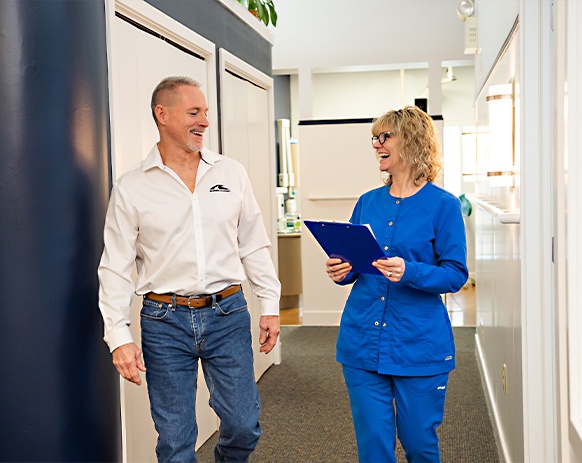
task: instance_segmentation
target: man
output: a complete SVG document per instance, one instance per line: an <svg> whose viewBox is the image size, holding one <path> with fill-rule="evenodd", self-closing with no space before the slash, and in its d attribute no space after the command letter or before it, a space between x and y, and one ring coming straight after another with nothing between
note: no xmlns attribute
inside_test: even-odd
<svg viewBox="0 0 582 463"><path fill-rule="evenodd" d="M220 435L215 451L216 461L246 462L262 432L258 421L260 404L254 375L249 312L240 286L246 275L261 304L260 335L261 352L268 353L275 346L279 332L278 306L280 287L269 252L270 246L259 209L243 166L203 147L203 137L209 125L206 100L197 82L185 77L167 77L157 86L152 95L151 108L159 133L159 143L154 146L145 160L121 177L114 185L107 214L104 233L105 246L99 269L100 285L100 306L105 326L105 336L117 370L126 380L141 385L139 371L146 371L152 416L159 436L156 451L159 461L194 462L197 433L195 404L198 364L200 358L210 394L210 404L220 418ZM142 352L133 341L129 329L129 308L133 292L144 297L141 315L143 362ZM134 261L137 265L137 278L135 284L131 277Z"/></svg>

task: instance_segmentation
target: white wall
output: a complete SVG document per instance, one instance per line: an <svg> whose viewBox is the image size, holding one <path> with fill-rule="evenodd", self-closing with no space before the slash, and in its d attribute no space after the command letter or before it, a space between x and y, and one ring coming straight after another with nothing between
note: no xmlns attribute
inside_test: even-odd
<svg viewBox="0 0 582 463"><path fill-rule="evenodd" d="M428 69L419 69L375 71L320 73L313 74L313 119L369 118L384 114L388 109L415 103L414 99L418 97L426 97L428 81Z"/></svg>
<svg viewBox="0 0 582 463"><path fill-rule="evenodd" d="M277 27L273 29L275 36L273 51L273 69L321 68L334 66L383 65L393 63L406 63L466 59L464 52L464 26L455 13L458 0L358 0L294 0L276 2L279 18Z"/></svg>

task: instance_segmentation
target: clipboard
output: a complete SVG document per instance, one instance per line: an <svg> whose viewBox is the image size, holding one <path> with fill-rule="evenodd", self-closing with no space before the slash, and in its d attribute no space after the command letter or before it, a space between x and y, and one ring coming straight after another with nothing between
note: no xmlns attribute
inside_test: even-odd
<svg viewBox="0 0 582 463"><path fill-rule="evenodd" d="M358 273L381 274L379 270L372 266L372 262L382 258L386 258L384 252L372 234L368 226L364 225L338 222L304 220L304 223L322 248L330 258L339 258L352 264L352 270Z"/></svg>

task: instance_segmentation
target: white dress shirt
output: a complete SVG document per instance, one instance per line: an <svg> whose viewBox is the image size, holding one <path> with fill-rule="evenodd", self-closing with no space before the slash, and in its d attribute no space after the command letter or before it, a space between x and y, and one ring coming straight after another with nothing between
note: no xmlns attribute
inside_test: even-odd
<svg viewBox="0 0 582 463"><path fill-rule="evenodd" d="M185 296L216 293L231 285L242 283L247 277L254 293L258 296L262 315L279 315L280 286L269 251L271 244L266 233L261 214L244 167L236 161L203 148L201 161L198 167L195 190L193 194L178 175L164 164L156 144L146 159L119 178L113 187L104 228L104 249L99 268L100 292L100 307L104 320L106 341L111 351L124 344L133 342L129 329L131 300L134 293L142 295L151 291L158 293L174 293ZM133 282L132 271L134 261L137 265L137 280Z"/></svg>

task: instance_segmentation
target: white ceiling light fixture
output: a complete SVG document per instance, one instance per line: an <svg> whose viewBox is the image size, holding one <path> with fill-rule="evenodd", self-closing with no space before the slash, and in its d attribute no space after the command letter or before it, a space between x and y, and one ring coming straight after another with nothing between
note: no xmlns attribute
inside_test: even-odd
<svg viewBox="0 0 582 463"><path fill-rule="evenodd" d="M457 7L457 13L460 19L464 21L469 17L473 15L475 8L473 0L459 0Z"/></svg>
<svg viewBox="0 0 582 463"><path fill-rule="evenodd" d="M474 0L459 0L457 7L457 15L461 21L465 22L465 54L474 54L478 53L478 32L477 28L478 24L477 18L474 16L475 8Z"/></svg>

